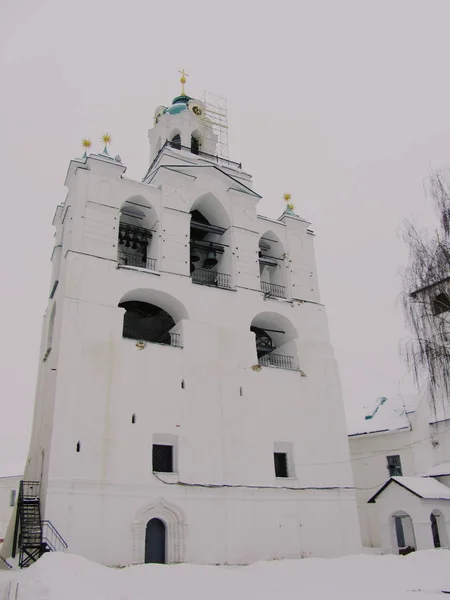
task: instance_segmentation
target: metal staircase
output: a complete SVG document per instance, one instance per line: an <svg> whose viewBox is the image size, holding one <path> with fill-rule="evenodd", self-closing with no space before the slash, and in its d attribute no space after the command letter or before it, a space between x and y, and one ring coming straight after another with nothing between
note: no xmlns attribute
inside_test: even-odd
<svg viewBox="0 0 450 600"><path fill-rule="evenodd" d="M41 557L44 553L54 551L65 551L67 544L49 520L41 520L40 501L40 482L32 481L21 481L20 485L16 517L13 546L13 557L15 557L16 550L19 549L19 568L27 567Z"/></svg>

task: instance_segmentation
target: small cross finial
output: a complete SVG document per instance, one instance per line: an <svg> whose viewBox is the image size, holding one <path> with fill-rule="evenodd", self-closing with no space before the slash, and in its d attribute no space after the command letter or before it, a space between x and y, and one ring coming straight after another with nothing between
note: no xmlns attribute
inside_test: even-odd
<svg viewBox="0 0 450 600"><path fill-rule="evenodd" d="M178 71L181 75L180 81L182 85L182 88L181 95L186 95L185 92L184 86L186 82L186 77L189 76L185 71L185 69L183 69Z"/></svg>

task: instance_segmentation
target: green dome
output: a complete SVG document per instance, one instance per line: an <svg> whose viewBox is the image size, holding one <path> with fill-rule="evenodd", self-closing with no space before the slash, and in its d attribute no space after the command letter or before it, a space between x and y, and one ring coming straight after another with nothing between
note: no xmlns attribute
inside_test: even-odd
<svg viewBox="0 0 450 600"><path fill-rule="evenodd" d="M174 104L170 107L165 110L164 113L167 114L172 114L172 115L181 113L181 112L186 110L187 108L186 104L180 104Z"/></svg>

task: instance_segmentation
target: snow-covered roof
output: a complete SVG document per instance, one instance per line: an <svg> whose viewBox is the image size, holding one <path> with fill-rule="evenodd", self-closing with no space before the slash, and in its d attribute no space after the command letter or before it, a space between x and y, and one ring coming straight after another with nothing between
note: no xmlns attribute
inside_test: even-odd
<svg viewBox="0 0 450 600"><path fill-rule="evenodd" d="M425 472L422 476L425 477L433 477L450 475L450 462L446 462L448 463L442 463L432 467Z"/></svg>
<svg viewBox="0 0 450 600"><path fill-rule="evenodd" d="M409 417L415 410L418 403L418 396L414 395L403 398L380 398L370 406L363 406L355 411L347 411L346 417L349 436L354 436L375 433L379 433L398 430L406 430L410 429L410 421Z"/></svg>
<svg viewBox="0 0 450 600"><path fill-rule="evenodd" d="M450 488L436 480L432 478L422 477L392 477L367 501L370 503L374 503L376 498L391 484L395 483L422 499L445 500L450 500Z"/></svg>
<svg viewBox="0 0 450 600"><path fill-rule="evenodd" d="M23 474L26 460L24 459L20 460L13 460L0 463L0 478L13 477L21 477Z"/></svg>
<svg viewBox="0 0 450 600"><path fill-rule="evenodd" d="M428 407L429 413L429 423L432 424L447 420L450 420L450 398L445 398L443 399L437 399L435 407L430 406Z"/></svg>

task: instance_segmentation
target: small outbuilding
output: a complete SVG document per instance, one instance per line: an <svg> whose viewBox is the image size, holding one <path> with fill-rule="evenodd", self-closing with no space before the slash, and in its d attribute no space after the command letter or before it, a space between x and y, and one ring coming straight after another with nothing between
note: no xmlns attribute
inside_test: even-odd
<svg viewBox="0 0 450 600"><path fill-rule="evenodd" d="M436 548L449 548L448 535L448 528L450 524L450 488L431 477L407 477L393 476L368 500L368 503L377 503L382 547L384 552L400 554L407 554L412 551Z"/></svg>

